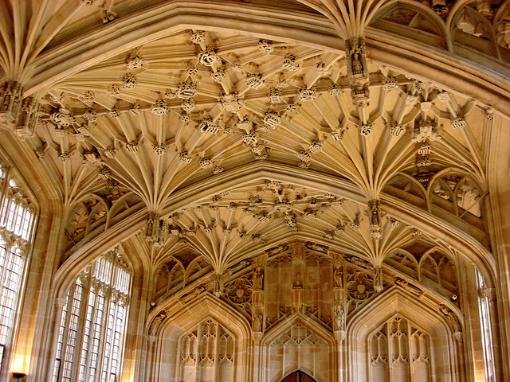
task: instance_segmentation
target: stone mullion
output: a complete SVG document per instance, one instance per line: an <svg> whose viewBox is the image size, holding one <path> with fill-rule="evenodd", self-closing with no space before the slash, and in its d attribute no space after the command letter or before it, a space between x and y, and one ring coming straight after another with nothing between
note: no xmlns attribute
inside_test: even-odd
<svg viewBox="0 0 510 382"><path fill-rule="evenodd" d="M12 232L17 241L18 236L15 231L16 231L16 226L18 222L21 218L20 214L20 210L23 211L23 207L21 202L18 197L17 195L16 197L14 197L15 208L13 216L12 225Z"/></svg>
<svg viewBox="0 0 510 382"><path fill-rule="evenodd" d="M2 211L2 215L0 215L0 218L2 218L2 221L0 221L0 224L3 224L5 226L5 230L10 232L8 225L8 219L10 211L12 207L13 197L11 194L11 190L7 189L5 196L5 198L7 202L5 206L5 211Z"/></svg>
<svg viewBox="0 0 510 382"><path fill-rule="evenodd" d="M394 380L394 377L392 372L393 368L392 362L394 346L393 339L393 335L391 331L392 330L391 325L391 321L390 323L389 321L385 323L387 332L387 339L388 361L388 372L390 381Z"/></svg>
<svg viewBox="0 0 510 382"><path fill-rule="evenodd" d="M79 314L80 312L77 328L77 337L75 345L75 356L73 359L72 381L78 381L78 375L81 363L83 336L87 313L88 302L90 297L90 291L92 287L92 281L89 276L85 285L84 283L83 290L82 299L80 303Z"/></svg>
<svg viewBox="0 0 510 382"><path fill-rule="evenodd" d="M126 307L126 319L124 345L122 368L121 371L122 375L126 375L133 374L135 380L145 380L147 377L147 366L151 365L149 352L150 342L148 337L149 333L145 323L147 319L146 314L149 303L148 287L151 285L149 277L145 277L148 273L146 270L140 269L132 273L131 283L128 283L130 292L130 298Z"/></svg>
<svg viewBox="0 0 510 382"><path fill-rule="evenodd" d="M61 362L60 366L62 371L59 380L62 380L63 369L65 362L68 349L68 343L70 320L71 320L73 304L74 304L74 296L77 286L75 282L69 290L69 296L67 304L67 313L64 325L62 343L62 348L60 356ZM61 321L60 319L57 323L59 327L57 331L57 342L59 333L58 332L60 328Z"/></svg>
<svg viewBox="0 0 510 382"><path fill-rule="evenodd" d="M52 342L52 349L54 349L52 354L56 355L56 349L58 345L60 324L62 319L63 309L65 305L65 299L57 299L55 304L55 308L56 312L53 316L54 319L51 326L54 340ZM55 366L56 358L52 359L50 354L48 358L49 363L53 365L53 368L51 368L51 376L52 382L54 379ZM62 354L65 354L65 344L63 341L62 346L62 352L60 356L61 357L60 366L60 372L62 365ZM66 333L64 329L64 333L63 340ZM57 328L57 331L54 329Z"/></svg>
<svg viewBox="0 0 510 382"><path fill-rule="evenodd" d="M116 299L120 299L120 291L119 295L115 295L113 289L117 282L117 276L119 276L119 272L116 268L115 256L111 256L111 262L112 266L111 271L110 286L108 289L108 309L105 308L104 315L105 323L103 340L103 344L106 344L107 339L108 327L108 322L110 315L110 310L113 306L114 309L112 313L113 314L112 329L110 341L110 359L109 359L106 372L107 380L110 373L112 361L114 343L115 341L115 330L118 308L119 301L115 304L111 303ZM119 368L121 368L123 352L120 348L119 361ZM127 328L127 321L125 325ZM102 356L103 360L104 360L104 355Z"/></svg>
<svg viewBox="0 0 510 382"><path fill-rule="evenodd" d="M26 242L24 238L23 237L23 232L24 222L26 217L28 213L28 205L25 200L24 202L23 200L22 207L22 213L20 217L20 234L19 236L21 240L19 240L23 243L25 243ZM22 247L26 248L27 247L26 245L22 245Z"/></svg>
<svg viewBox="0 0 510 382"><path fill-rule="evenodd" d="M408 358L409 370L411 382L415 382L414 374L414 363L412 360L411 354L412 348L412 337L411 324L407 319L407 347L408 345L407 354Z"/></svg>
<svg viewBox="0 0 510 382"><path fill-rule="evenodd" d="M109 311L111 303L112 297L112 291L111 287L105 287L105 298L103 310L103 314L101 326L101 334L99 338L102 339L99 343L98 359L98 363L97 367L96 372L99 372L99 377L100 379L104 360L104 351L107 327L107 322L109 315ZM114 272L113 263L112 261L112 272Z"/></svg>
<svg viewBox="0 0 510 382"><path fill-rule="evenodd" d="M200 382L199 376L200 366L200 343L202 339L202 328L200 323L198 326L197 333L196 350L195 375L195 382Z"/></svg>
<svg viewBox="0 0 510 382"><path fill-rule="evenodd" d="M214 370L215 380L220 380L218 379L219 373L219 366L218 368L219 363L218 354L220 338L219 336L220 332L219 324L215 321L215 331L214 352L214 359L213 364Z"/></svg>
<svg viewBox="0 0 510 382"><path fill-rule="evenodd" d="M291 246L293 256L292 257L292 264L291 264L293 273L292 296L292 305L294 313L301 312L302 314L304 307L303 303L304 291L304 284L303 280L304 264L304 253L302 245L299 243L292 243Z"/></svg>
<svg viewBox="0 0 510 382"><path fill-rule="evenodd" d="M88 380L90 371L89 367L91 360L91 356L93 343L94 323L96 319L97 315L97 306L99 298L99 290L96 285L94 305L92 309L91 316L91 325L89 333L89 347L85 364L86 365L85 376L85 380ZM85 312L85 319L86 321L86 316L87 312Z"/></svg>
<svg viewBox="0 0 510 382"><path fill-rule="evenodd" d="M101 284L102 289L103 287L104 295L103 314L102 321L100 326L101 330L98 353L98 362L96 370L96 378L101 378L101 374L104 360L104 351L106 340L106 336L109 313L110 308L112 299L113 286L115 282L116 277L114 256L110 255L105 258L107 262L110 262L111 266L110 271L109 284ZM106 262L103 265L103 270L107 268ZM99 377L97 373L98 373L99 371Z"/></svg>
<svg viewBox="0 0 510 382"><path fill-rule="evenodd" d="M115 342L115 333L117 316L119 309L119 302L112 305L114 309L112 313L113 320L112 321L112 326L110 351L108 366L106 370L107 380L111 372L112 363L113 359L113 350ZM119 370L122 365L122 360L123 354L122 343L119 343ZM106 342L107 337L103 338ZM106 322L108 323L108 318Z"/></svg>
<svg viewBox="0 0 510 382"><path fill-rule="evenodd" d="M7 278L9 266L9 262L13 261L13 253L11 252L12 248L12 243L6 241L5 250L5 254L4 263L2 268L0 268L2 271L0 275L0 298L4 299L5 289L5 285ZM13 333L14 329L12 326L8 331L7 336L7 340L4 347L3 357L0 361L0 367L8 365L4 365L9 359L11 355L12 349L12 344L14 340L12 333Z"/></svg>
<svg viewBox="0 0 510 382"><path fill-rule="evenodd" d="M3 219L4 213L3 208L4 204L4 200L7 198L7 194L9 189L9 182L11 171L11 167L7 166L3 169L5 169L4 182L0 195L0 226L1 224Z"/></svg>

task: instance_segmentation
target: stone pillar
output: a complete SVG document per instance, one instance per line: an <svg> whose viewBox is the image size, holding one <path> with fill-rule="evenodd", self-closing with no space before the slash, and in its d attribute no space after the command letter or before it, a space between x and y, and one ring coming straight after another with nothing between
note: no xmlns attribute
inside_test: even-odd
<svg viewBox="0 0 510 382"><path fill-rule="evenodd" d="M304 289L304 274L305 270L304 253L303 246L299 243L291 243L292 255L292 271L293 275L292 292L292 306L293 312L303 312L304 306L303 307Z"/></svg>
<svg viewBox="0 0 510 382"><path fill-rule="evenodd" d="M496 325L498 329L498 338L492 339L499 344L498 354L495 354L498 380L510 380L510 365L508 361L510 357L510 210L507 205L510 197L510 178L508 174L508 165L510 158L510 131L507 127L509 121L488 110L484 127L490 134L489 149L487 163L487 177L489 197L485 201L484 208L487 218L491 242L491 249L495 257L497 269L493 280L489 280L491 286L495 286L497 316L500 320Z"/></svg>
<svg viewBox="0 0 510 382"><path fill-rule="evenodd" d="M332 277L333 281L332 285L333 289L332 308L333 333L337 343L337 354L336 354L338 366L337 380L341 382L345 381L347 369L346 371L345 356L346 352L345 346L346 340L347 298L345 286L345 266L342 255L334 253L330 253L332 260Z"/></svg>
<svg viewBox="0 0 510 382"><path fill-rule="evenodd" d="M265 320L266 322L265 311L264 287L265 281L265 267L267 259L267 255L264 254L258 257L255 262L255 267L253 275L252 304L252 323L253 345L253 374L252 376L254 381L261 381L263 377L263 371L261 367L263 354L260 342L263 336L263 333L265 329Z"/></svg>
<svg viewBox="0 0 510 382"><path fill-rule="evenodd" d="M465 380L470 381L474 381L485 380L485 369L483 357L483 345L482 341L478 307L478 294L472 292L477 290L477 284L476 280L475 269L473 265L460 262L458 265L459 270L458 274L459 278L460 294L461 298L460 303L464 315L463 350L459 355L459 361L464 363L460 365L463 372L467 374Z"/></svg>

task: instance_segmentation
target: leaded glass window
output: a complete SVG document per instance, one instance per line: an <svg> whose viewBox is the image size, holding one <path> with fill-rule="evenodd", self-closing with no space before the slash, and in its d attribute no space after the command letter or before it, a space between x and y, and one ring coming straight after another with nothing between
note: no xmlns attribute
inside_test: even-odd
<svg viewBox="0 0 510 382"><path fill-rule="evenodd" d="M27 259L31 246L35 221L35 208L16 180L13 169L0 165L0 369L7 366L5 356L11 347L16 321L16 313L19 306Z"/></svg>
<svg viewBox="0 0 510 382"><path fill-rule="evenodd" d="M119 252L115 250L97 260L90 266L82 272L68 292L63 308L59 327L57 347L53 381L103 382L120 381L121 366L125 331L127 319L129 300L131 276L127 266Z"/></svg>

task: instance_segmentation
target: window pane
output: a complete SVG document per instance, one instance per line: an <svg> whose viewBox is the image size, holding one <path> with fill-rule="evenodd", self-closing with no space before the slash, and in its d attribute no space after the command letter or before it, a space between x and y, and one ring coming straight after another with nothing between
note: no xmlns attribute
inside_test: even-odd
<svg viewBox="0 0 510 382"><path fill-rule="evenodd" d="M90 382L119 380L125 324L127 317L127 309L125 305L129 298L130 274L125 269L120 258L115 251L106 256L99 259L86 269L79 280L85 280L80 285L83 290L83 297L78 304L72 307L78 306L76 313L79 318L75 332L73 320L64 318L70 308L68 302L62 311L62 316L59 329L59 342L57 346L57 358L54 363L58 366L62 349L66 348L65 353L72 353L81 360L69 366L67 371L64 363L64 371L59 373L55 365L54 382L70 380L74 374L79 382ZM75 287L82 282L77 280Z"/></svg>
<svg viewBox="0 0 510 382"><path fill-rule="evenodd" d="M30 247L31 233L35 224L30 202L19 189L16 182L11 176L12 172L0 167L0 198L1 202L0 207L0 313L0 368L5 365L2 361L5 353L9 350L16 321L16 313L19 304L24 276L27 252Z"/></svg>

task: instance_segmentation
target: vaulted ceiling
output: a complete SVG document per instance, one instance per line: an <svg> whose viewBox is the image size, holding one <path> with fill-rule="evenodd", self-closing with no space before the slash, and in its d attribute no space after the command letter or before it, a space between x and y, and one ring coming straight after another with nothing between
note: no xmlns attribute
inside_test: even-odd
<svg viewBox="0 0 510 382"><path fill-rule="evenodd" d="M25 120L13 119L3 110L10 129L38 161L44 177L58 195L65 211L64 260L96 240L127 230L122 239L129 239L148 253L148 260L156 269L181 251L204 257L218 274L283 242L294 240L311 241L366 259L376 268L400 248L416 245L440 246L452 252L448 240L422 228L427 223L476 243L488 256L477 261L492 264L483 204L487 189L488 127L498 118L506 125L503 95L490 105L483 94L478 98L439 80L381 61L382 47L388 39L431 53L469 61L470 65L489 65L494 69L490 91L504 93L506 84L501 79L508 73L510 12L507 1L433 1L360 1L355 8L352 2L326 0L280 1L278 5L262 1L233 2L256 20L277 12L271 32L216 27L214 19L198 21L205 12L231 19L232 2L188 2L189 12L178 19L185 6L179 1L121 1L63 1L1 2L1 78L5 82L3 96L22 91L33 98L24 104ZM157 19L171 13L177 28L158 28ZM306 30L323 36L312 43ZM136 26L144 30L145 36L127 30ZM278 29L285 19L289 32ZM300 28L303 42L295 38Z"/></svg>

